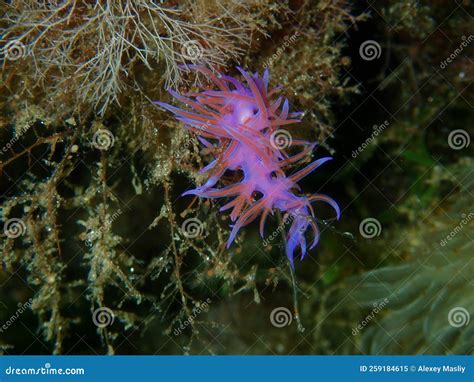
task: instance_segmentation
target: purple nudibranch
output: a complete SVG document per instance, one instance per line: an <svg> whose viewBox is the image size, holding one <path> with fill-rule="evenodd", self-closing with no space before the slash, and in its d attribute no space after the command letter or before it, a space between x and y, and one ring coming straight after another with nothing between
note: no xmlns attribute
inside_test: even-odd
<svg viewBox="0 0 474 382"><path fill-rule="evenodd" d="M182 195L194 195L204 198L234 198L222 207L220 211L232 209L230 216L233 223L227 246L231 245L240 229L260 216L260 235L264 238L264 227L267 215L279 209L284 215L284 220L291 218L291 225L287 234L286 253L292 267L294 267L294 252L298 246L301 250L301 260L306 256L307 248L305 233L310 227L314 236L309 251L317 245L320 234L311 202L322 201L327 203L335 210L337 219L341 218L338 204L331 198L323 194L299 195L295 193L299 188L297 182L332 158L326 157L317 160L291 175L286 175L285 168L301 161L314 150L316 144L300 140L293 140L288 131L280 128L299 122L302 113L289 111L289 104L287 98L274 96L280 88L268 89L269 73L268 68L260 79L257 72L252 75L237 67L246 82L240 81L234 77L218 74L203 66L191 65L188 68L201 72L209 78L218 90L207 89L182 95L170 89L172 96L187 105L188 110L181 109L162 102L155 102L161 107L173 113L179 121L184 122L186 128L195 133L208 152L213 154L215 159L201 170L208 173L207 181L201 186ZM215 187L218 182L227 170L240 172L244 175L239 182L220 188ZM284 149L295 146L303 146L302 151L290 156Z"/></svg>

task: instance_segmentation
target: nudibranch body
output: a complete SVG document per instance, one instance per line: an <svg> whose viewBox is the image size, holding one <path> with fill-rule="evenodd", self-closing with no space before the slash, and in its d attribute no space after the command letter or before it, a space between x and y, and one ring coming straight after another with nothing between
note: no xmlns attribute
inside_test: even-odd
<svg viewBox="0 0 474 382"><path fill-rule="evenodd" d="M280 88L268 89L269 73L267 69L260 79L257 73L250 75L242 69L238 68L246 83L229 76L216 74L206 67L193 65L187 67L200 72L209 78L217 88L216 90L207 89L182 95L170 89L170 93L177 99L187 105L187 111L161 102L156 104L175 114L176 118L184 123L186 128L196 134L208 153L214 155L214 160L200 171L208 174L207 182L194 190L187 191L182 195L194 195L205 198L234 198L222 207L220 211L232 209L230 216L233 223L227 246L231 245L240 229L260 216L260 236L264 237L264 227L267 216L280 209L286 219L291 216L291 225L287 234L286 247L286 254L293 268L295 248L300 247L302 260L307 252L306 231L312 229L314 237L309 249L315 248L320 236L311 202L322 201L328 203L335 211L338 220L340 216L340 210L336 202L331 198L323 194L301 195L294 193L300 189L297 182L331 158L324 157L291 174L287 175L290 169L312 152L317 144L291 138L291 134L282 127L299 122L302 113L290 112L288 100L274 95ZM237 183L218 188L215 186L227 170L242 173L242 179ZM291 156L287 153L288 148L301 145L302 150Z"/></svg>

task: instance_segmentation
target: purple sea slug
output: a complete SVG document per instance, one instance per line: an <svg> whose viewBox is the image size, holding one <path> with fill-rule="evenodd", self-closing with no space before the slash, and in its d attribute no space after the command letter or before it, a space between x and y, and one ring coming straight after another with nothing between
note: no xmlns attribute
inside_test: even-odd
<svg viewBox="0 0 474 382"><path fill-rule="evenodd" d="M187 111L165 103L157 102L163 108L175 114L176 118L184 123L186 128L195 133L207 152L214 156L214 160L200 171L208 174L207 181L201 186L182 195L194 195L205 198L234 198L219 209L222 211L232 209L230 217L233 222L227 246L231 245L240 229L260 216L260 235L264 238L264 227L267 216L277 210L283 212L285 221L291 216L291 225L287 234L286 253L292 267L294 267L294 252L300 246L302 260L307 252L306 233L308 229L313 230L313 239L309 249L314 248L318 243L320 234L311 202L322 201L327 203L335 210L337 219L340 219L340 210L336 202L331 198L323 194L303 195L296 194L299 189L297 182L320 166L332 158L326 157L317 160L297 171L288 175L290 166L294 166L312 152L317 144L293 139L288 131L281 128L299 122L302 113L289 111L289 104L286 98L274 96L280 88L268 89L269 71L266 69L261 79L256 72L252 75L237 67L245 82L229 76L218 74L203 66L193 65L187 67L200 72L209 78L218 89L207 89L182 95L170 89L172 95L187 106ZM243 174L240 181L220 188L215 187L226 171ZM301 146L302 150L290 157L286 150L295 146Z"/></svg>

